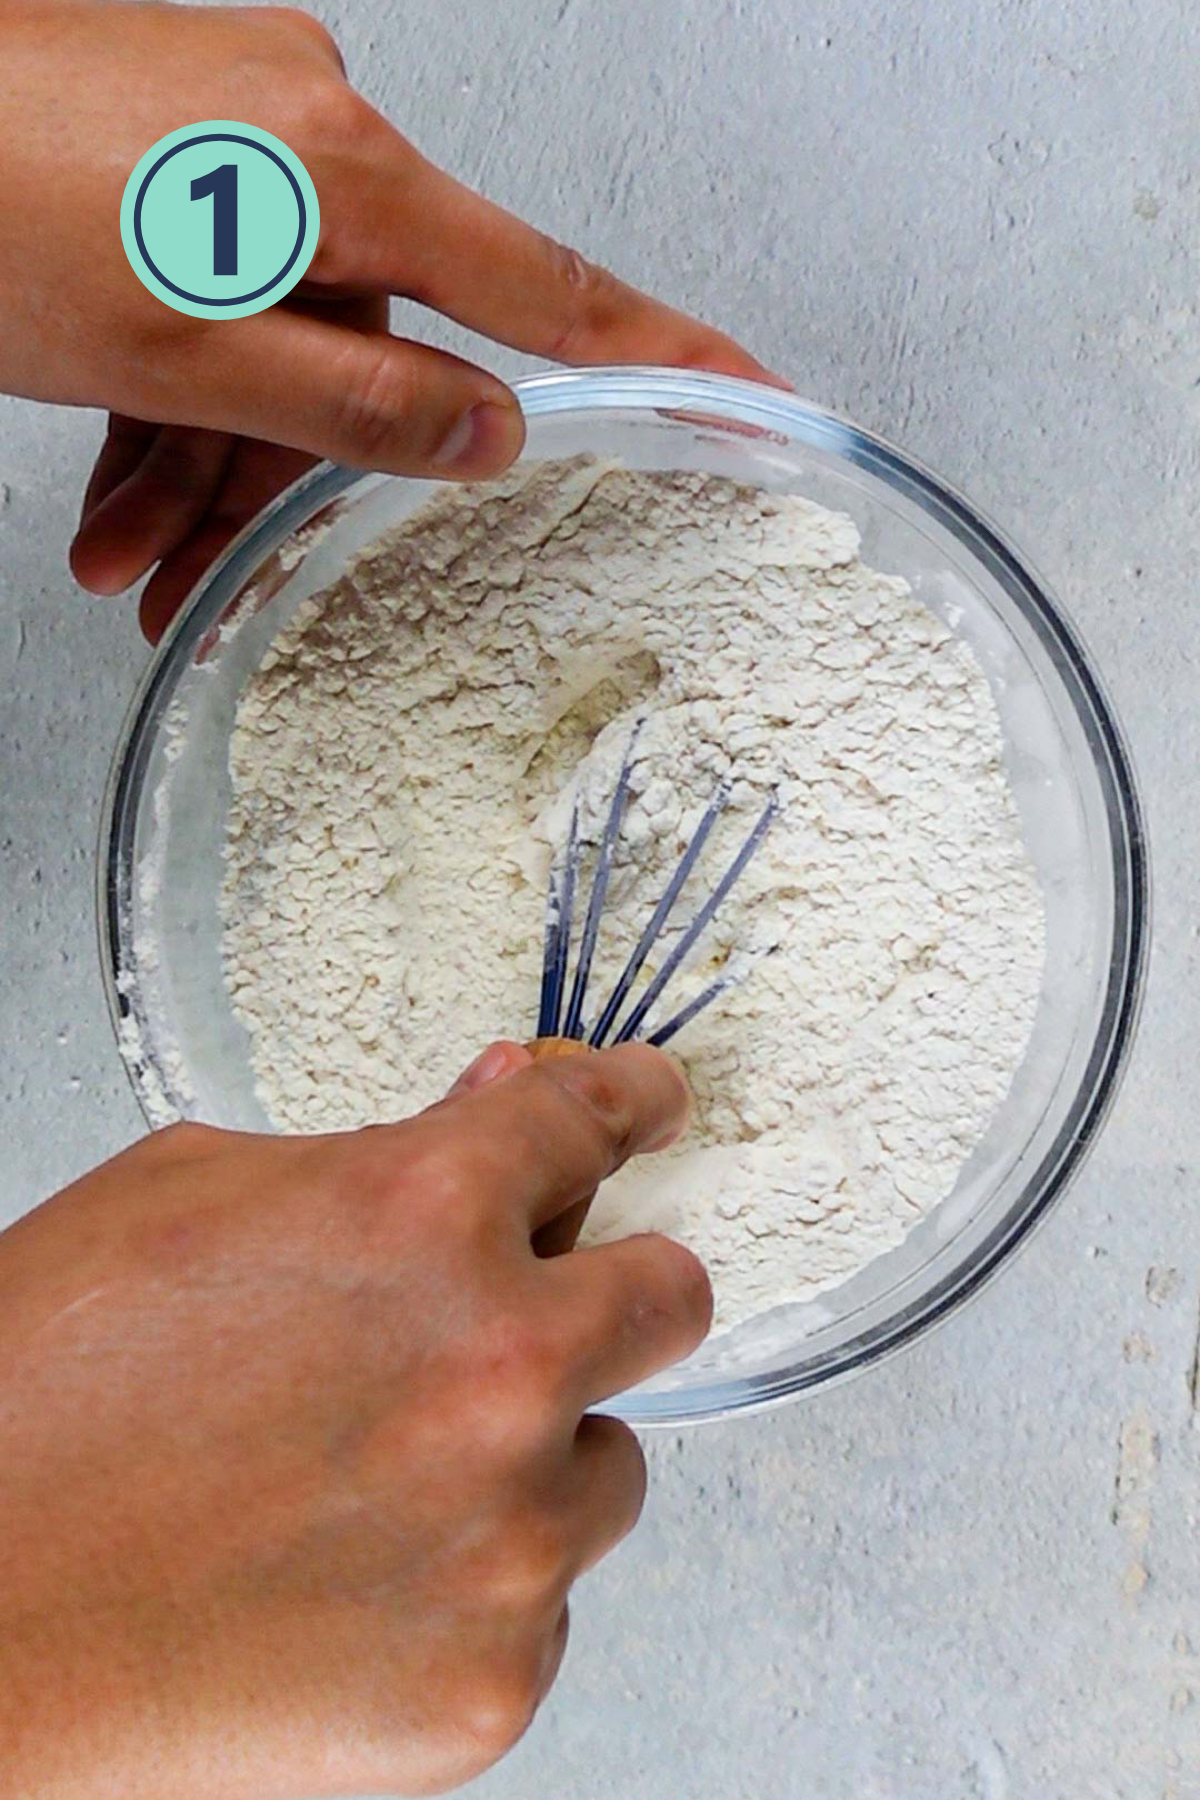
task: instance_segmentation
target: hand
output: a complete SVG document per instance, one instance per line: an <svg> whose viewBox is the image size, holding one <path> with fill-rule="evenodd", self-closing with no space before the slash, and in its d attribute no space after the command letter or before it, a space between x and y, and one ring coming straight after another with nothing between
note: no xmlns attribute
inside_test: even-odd
<svg viewBox="0 0 1200 1800"><path fill-rule="evenodd" d="M489 203L430 164L347 85L334 41L316 20L292 8L204 8L62 0L0 0L0 46L6 77L0 95L0 389L41 399L112 408L112 427L88 491L72 563L79 581L96 592L118 592L160 562L143 600L143 626L155 638L210 558L268 498L319 456L396 473L468 478L497 473L519 454L524 428L513 394L495 377L447 353L387 335L387 296L405 295L507 345L563 362L673 362L762 377L766 371L729 339L642 295ZM147 147L178 125L209 117L245 119L282 137L310 170L321 206L321 240L306 280L285 304L244 320L205 322L174 312L143 288L126 261L115 223L126 178Z"/></svg>
<svg viewBox="0 0 1200 1800"><path fill-rule="evenodd" d="M662 1054L637 1045L535 1066L518 1046L497 1046L440 1105L403 1124L313 1139L256 1137L189 1125L157 1133L68 1189L0 1237L0 1754L10 1800L140 1800L183 1793L223 1800L368 1792L431 1793L466 1780L518 1738L553 1679L565 1644L567 1588L629 1530L643 1502L644 1465L631 1432L584 1409L691 1351L709 1325L708 1281L689 1251L650 1235L562 1256L539 1256L535 1241L628 1156L664 1146L684 1125L684 1084Z"/></svg>

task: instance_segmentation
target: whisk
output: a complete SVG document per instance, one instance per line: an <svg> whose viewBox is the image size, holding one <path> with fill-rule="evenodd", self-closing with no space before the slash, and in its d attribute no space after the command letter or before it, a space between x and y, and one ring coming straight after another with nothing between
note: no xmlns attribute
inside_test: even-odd
<svg viewBox="0 0 1200 1800"><path fill-rule="evenodd" d="M762 844L779 810L777 796L771 796L727 868L676 940L655 973L621 1018L637 979L661 935L710 834L731 797L730 780L720 782L612 990L592 1021L585 1023L585 1008L612 865L628 798L631 766L642 722L635 727L622 762L600 840L568 990L575 907L583 858L578 797L573 807L566 845L552 865L547 904L542 982L535 1051L547 1054L639 1040L661 1047L729 989L744 981L760 958L727 965L720 975L658 1025L651 1016L665 991Z"/></svg>

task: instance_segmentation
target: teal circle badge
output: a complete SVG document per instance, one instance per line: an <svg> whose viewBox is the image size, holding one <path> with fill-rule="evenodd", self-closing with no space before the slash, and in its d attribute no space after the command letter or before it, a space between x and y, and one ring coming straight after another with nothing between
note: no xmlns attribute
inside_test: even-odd
<svg viewBox="0 0 1200 1800"><path fill-rule="evenodd" d="M318 199L312 180L297 156L277 138L261 129L233 121L209 120L181 128L160 139L138 162L125 188L120 217L122 241L133 270L148 289L172 308L200 319L237 318L260 312L284 297L302 279L315 253L319 229Z"/></svg>

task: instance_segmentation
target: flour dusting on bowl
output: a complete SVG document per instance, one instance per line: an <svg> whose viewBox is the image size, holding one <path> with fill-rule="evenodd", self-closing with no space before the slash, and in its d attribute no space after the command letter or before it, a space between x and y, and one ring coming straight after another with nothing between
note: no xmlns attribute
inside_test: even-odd
<svg viewBox="0 0 1200 1800"><path fill-rule="evenodd" d="M533 1035L547 866L577 796L586 839L595 843L634 723L643 719L594 988L609 989L718 782L731 780L732 798L693 880L701 896L774 790L780 818L689 972L695 992L737 952L774 952L677 1040L696 1095L695 1126L681 1146L631 1167L604 1188L587 1227L593 1242L638 1229L662 1229L696 1248L713 1276L720 1327L845 1281L948 1195L1007 1092L1029 1040L1043 974L1044 904L1006 779L997 707L976 656L897 578L866 567L851 519L805 500L699 472L647 472L585 457L526 465L487 487L446 490L358 555L339 580L302 604L242 689L231 743L223 959L236 1013L249 1031L258 1096L279 1128L333 1130L403 1116L435 1099L490 1038Z"/></svg>

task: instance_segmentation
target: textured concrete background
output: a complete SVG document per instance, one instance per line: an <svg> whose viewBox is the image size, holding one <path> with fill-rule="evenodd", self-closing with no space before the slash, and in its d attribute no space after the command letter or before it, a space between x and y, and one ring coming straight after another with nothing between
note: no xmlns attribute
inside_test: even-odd
<svg viewBox="0 0 1200 1800"><path fill-rule="evenodd" d="M1117 1111L1086 1173L1026 1254L974 1306L899 1360L843 1389L776 1414L652 1444L654 1487L642 1531L577 1593L573 1643L558 1691L519 1752L479 1786L487 1800L735 1800L1196 1800L1200 1793L1200 1448L1196 1363L1200 1268L1195 1139L1197 773L1195 584L1200 363L1200 12L1187 0L913 0L507 0L349 0L317 7L340 34L352 75L432 156L632 277L734 330L813 395L898 439L973 495L1024 544L1079 620L1125 717L1150 808L1158 883L1155 962L1139 1051ZM102 776L143 656L130 608L74 593L63 558L99 421L0 402L0 827L6 890L0 994L0 1132L12 1215L133 1136L140 1123L109 1037L92 946L92 860Z"/></svg>

